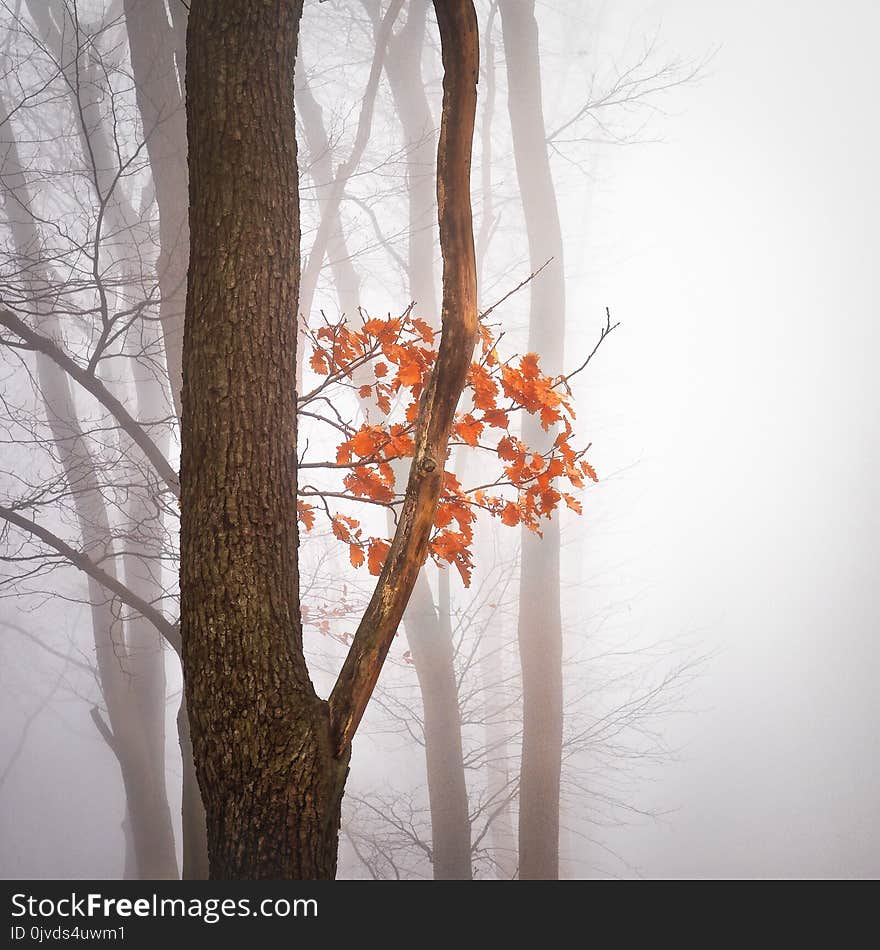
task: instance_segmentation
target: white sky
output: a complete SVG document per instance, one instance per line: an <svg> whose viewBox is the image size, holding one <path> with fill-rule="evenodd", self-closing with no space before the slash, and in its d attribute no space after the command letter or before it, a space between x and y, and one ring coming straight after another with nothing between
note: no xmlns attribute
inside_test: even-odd
<svg viewBox="0 0 880 950"><path fill-rule="evenodd" d="M627 1L607 5L605 22L609 38L658 24L670 50L697 57L721 44L705 81L675 97L674 116L662 122L665 143L614 150L579 259L569 222L569 267L580 266L591 325L607 303L623 324L588 382L586 416L600 472L632 467L598 491L583 541L585 581L601 576L610 597L627 605L626 626L647 637L686 636L717 650L688 705L695 713L670 727L682 748L678 761L658 769L643 803L676 810L664 822L611 832L605 838L647 876L718 875L875 875L880 873L880 777L876 571L880 560L875 480L880 454L876 357L880 344L877 277L880 145L876 107L880 6L873 3L708 2L665 0L649 5ZM573 334L569 353L594 333Z"/></svg>

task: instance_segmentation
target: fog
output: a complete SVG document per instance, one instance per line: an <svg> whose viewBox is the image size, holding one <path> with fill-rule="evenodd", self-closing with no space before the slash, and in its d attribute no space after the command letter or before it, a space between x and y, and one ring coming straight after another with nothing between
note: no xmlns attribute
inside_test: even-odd
<svg viewBox="0 0 880 950"><path fill-rule="evenodd" d="M561 878L872 877L880 876L879 607L872 583L880 557L873 473L880 462L880 417L873 359L880 346L878 295L880 130L874 117L880 8L852 0L845 15L828 3L740 3L620 0L602 4L538 4L546 125L553 130L579 108L589 76L607 76L651 49L654 63L678 62L671 87L580 130L573 143L550 150L565 245L566 367L578 366L596 343L608 309L618 326L573 385L579 435L600 478L584 492L584 516L561 516L566 719L572 752L564 758L559 865ZM123 876L125 796L118 763L88 714L100 700L85 583L68 565L23 581L22 544L5 531L0 643L0 875L6 878L113 878ZM403 708L421 729L418 683L400 636L354 752L340 855L340 877L394 876L378 859L363 860L370 841L387 842L402 877L431 877L424 852L400 839L399 813L430 838L423 749L401 725ZM370 142L342 214L364 282L361 303L372 313L404 311L409 288L362 210L366 204L388 224L389 244L403 254L407 226L398 188L403 164L391 97L383 80ZM351 148L371 54L363 9L357 4L349 37L319 27L322 14L347 23L348 5L306 3L301 42L330 129L336 168ZM517 603L509 584L519 557L519 531L494 525L480 529L474 585L466 590L450 568L454 617L471 617L514 676ZM487 308L529 274L529 255L518 210L500 42L496 32L498 118L493 132L494 194L503 211L479 295ZM367 598L372 579L303 534L303 564L320 599ZM167 649L167 786L180 859L181 762L175 729L182 682L176 658ZM21 491L17 476L35 457L4 422L3 503ZM525 352L529 297L522 291L495 314L514 352ZM467 790L480 804L492 761L475 753L485 722L464 716L465 751L474 754ZM309 640L314 676L323 694L332 686L341 645L313 631ZM316 232L318 194L307 178L310 156L300 133L304 254ZM609 742L572 739L629 701L641 708ZM455 634L464 710L483 668L467 662L472 627L463 621ZM423 76L436 115L442 77L431 15ZM17 406L30 383L17 359L3 359L4 399ZM336 289L325 266L313 309L337 313ZM498 855L474 854L475 877L502 877ZM175 610L173 564L163 565L168 615ZM473 181L477 226L486 197L479 189L479 140ZM507 767L518 769L519 727L513 722ZM10 254L4 254L3 288L15 284ZM349 633L352 612L343 610L332 632ZM494 829L486 838L503 854L506 842ZM440 572L426 568L435 592ZM485 812L474 805L473 830ZM482 26L489 4L476 5Z"/></svg>
<svg viewBox="0 0 880 950"><path fill-rule="evenodd" d="M879 24L875 5L852 4L843 19L826 4L779 4L662 3L613 5L623 29L641 15L681 50L719 48L704 82L689 90L665 127L665 145L617 151L590 228L592 241L580 256L579 286L595 300L611 304L624 325L614 351L590 379L589 411L601 470L622 470L598 490L600 537L583 543L590 567L628 607L626 626L667 634L688 633L717 651L691 694L692 714L668 727L678 760L661 768L641 797L670 810L665 819L612 833L616 846L647 876L876 876L880 867L878 808L878 606L872 576L879 560L873 472L878 462L878 403L872 356L878 340L878 194L872 176L880 154L880 137L864 98L878 78L869 38Z"/></svg>

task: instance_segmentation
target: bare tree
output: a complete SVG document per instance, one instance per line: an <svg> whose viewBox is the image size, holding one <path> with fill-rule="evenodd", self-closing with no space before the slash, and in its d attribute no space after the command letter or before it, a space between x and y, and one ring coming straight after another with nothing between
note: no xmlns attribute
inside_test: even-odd
<svg viewBox="0 0 880 950"><path fill-rule="evenodd" d="M132 841L139 874L146 877L177 877L177 865L164 776L164 670L155 630L143 631L137 618L122 619L96 578L92 577L89 592L98 665L109 724L96 715L95 721L119 761L126 792ZM62 336L58 310L51 304L54 279L47 266L33 201L4 98L0 95L0 126L6 131L2 173L7 217L15 258L30 265L14 289L34 306L35 331L7 310L1 314L0 321L19 338L19 346L36 351L37 385L83 541L83 554L91 558L113 546L113 534L92 451L80 425L70 383L58 360L62 355L53 341ZM118 234L126 232L124 213L107 182L106 150L95 101L88 96L95 86L79 75L81 47L65 48L59 43L61 34L47 29L49 48L64 77L73 106L87 167L91 164L92 184ZM138 552L137 545L123 562L134 592L144 587L143 568L152 554L148 541ZM12 510L3 507L7 522L26 521L23 511L46 504L47 498L38 496ZM130 513L140 518L142 499L133 495ZM112 400L105 386L94 377L95 386ZM105 570L111 578L116 576L112 560ZM95 249L102 245L100 233L95 234ZM78 23L73 37L80 39Z"/></svg>

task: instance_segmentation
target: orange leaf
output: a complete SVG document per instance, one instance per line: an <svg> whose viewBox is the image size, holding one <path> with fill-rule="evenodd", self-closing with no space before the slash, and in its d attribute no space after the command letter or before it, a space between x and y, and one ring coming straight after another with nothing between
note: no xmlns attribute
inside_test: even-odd
<svg viewBox="0 0 880 950"><path fill-rule="evenodd" d="M507 429L509 425L509 420L508 415L505 411L498 409L491 409L484 412L483 421L488 425L496 428Z"/></svg>
<svg viewBox="0 0 880 950"><path fill-rule="evenodd" d="M582 504L570 494L563 492L562 496L567 506L578 514L582 514Z"/></svg>
<svg viewBox="0 0 880 950"><path fill-rule="evenodd" d="M471 557L468 548L468 539L464 534L449 530L443 530L431 541L431 551L435 557L455 565L461 576L465 586L469 586L472 567Z"/></svg>
<svg viewBox="0 0 880 950"><path fill-rule="evenodd" d="M540 496L541 506L541 510L543 514L548 515L556 508L560 499L560 493L551 488L541 492Z"/></svg>
<svg viewBox="0 0 880 950"><path fill-rule="evenodd" d="M387 319L371 318L364 322L364 331L383 342L393 342L400 330L400 319Z"/></svg>
<svg viewBox="0 0 880 950"><path fill-rule="evenodd" d="M410 359L401 364L396 378L403 387L413 387L421 384L422 374L421 367L417 360Z"/></svg>
<svg viewBox="0 0 880 950"><path fill-rule="evenodd" d="M472 387L474 406L479 409L486 410L491 410L495 408L498 385L485 368L479 364L473 363L469 373L469 381Z"/></svg>
<svg viewBox="0 0 880 950"><path fill-rule="evenodd" d="M345 515L340 514L333 517L331 523L333 533L340 541L350 541L352 536L351 532L355 529L359 529L359 522L355 519ZM359 535L361 531L357 530L356 534Z"/></svg>
<svg viewBox="0 0 880 950"><path fill-rule="evenodd" d="M385 454L387 458L399 458L408 457L413 454L415 446L412 438L402 426L397 425L393 426L388 436L388 443L385 449Z"/></svg>
<svg viewBox="0 0 880 950"><path fill-rule="evenodd" d="M314 507L301 501L297 501L297 506L298 520L301 521L307 530L311 530L315 522Z"/></svg>
<svg viewBox="0 0 880 950"><path fill-rule="evenodd" d="M411 323L413 328L421 337L425 343L429 343L433 342L434 336L434 332L426 321L420 318L412 318Z"/></svg>
<svg viewBox="0 0 880 950"><path fill-rule="evenodd" d="M538 362L539 358L536 353L527 353L520 359L520 368L525 379L535 379L539 374Z"/></svg>
<svg viewBox="0 0 880 950"><path fill-rule="evenodd" d="M359 431L351 441L351 445L355 453L363 458L373 455L376 447L376 439L373 427L364 426Z"/></svg>
<svg viewBox="0 0 880 950"><path fill-rule="evenodd" d="M325 353L321 350L315 349L310 358L309 362L312 369L316 374L323 375L328 375L330 371Z"/></svg>
<svg viewBox="0 0 880 950"><path fill-rule="evenodd" d="M477 420L469 413L461 417L455 428L456 433L469 445L474 446L478 445L480 435L483 429L483 423Z"/></svg>
<svg viewBox="0 0 880 950"><path fill-rule="evenodd" d="M384 540L374 538L369 542L368 555L368 567L370 574L377 576L379 575L390 548L390 544Z"/></svg>
<svg viewBox="0 0 880 950"><path fill-rule="evenodd" d="M394 499L393 492L384 479L368 467L359 465L349 474L343 480L346 487L356 496L368 498L381 502L390 502Z"/></svg>
<svg viewBox="0 0 880 950"><path fill-rule="evenodd" d="M512 461L518 458L521 454L514 440L508 436L499 441L497 448L497 453L501 459Z"/></svg>
<svg viewBox="0 0 880 950"><path fill-rule="evenodd" d="M488 326L480 322L478 328L478 330L482 346L482 350L484 354L489 351L494 341L492 333Z"/></svg>
<svg viewBox="0 0 880 950"><path fill-rule="evenodd" d="M518 507L513 502L508 502L503 511L501 517L502 523L509 526L514 526L520 523L521 517L521 513Z"/></svg>
<svg viewBox="0 0 880 950"><path fill-rule="evenodd" d="M350 544L350 560L353 567L358 568L364 563L365 556L361 547L355 544Z"/></svg>
<svg viewBox="0 0 880 950"><path fill-rule="evenodd" d="M447 504L441 502L436 509L434 520L434 525L441 528L446 527L452 522L453 518L451 507Z"/></svg>

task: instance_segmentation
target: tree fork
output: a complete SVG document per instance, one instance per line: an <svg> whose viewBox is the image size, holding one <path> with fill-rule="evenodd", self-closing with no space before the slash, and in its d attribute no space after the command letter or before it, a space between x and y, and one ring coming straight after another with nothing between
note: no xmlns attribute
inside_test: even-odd
<svg viewBox="0 0 880 950"><path fill-rule="evenodd" d="M299 220L293 79L302 0L271 0L246 6L226 0L203 0L191 6L187 48L187 117L189 137L191 255L184 340L181 493L181 628L184 670L196 768L204 798L212 877L326 878L335 876L340 811L351 740L365 709L427 551L456 405L464 386L477 335L476 283L470 197L470 165L478 70L478 32L472 0L435 3L443 48L444 102L438 158L438 205L444 269L442 340L417 427L416 449L399 525L386 563L328 704L316 696L304 659L299 602L296 437L296 316L299 285Z"/></svg>

